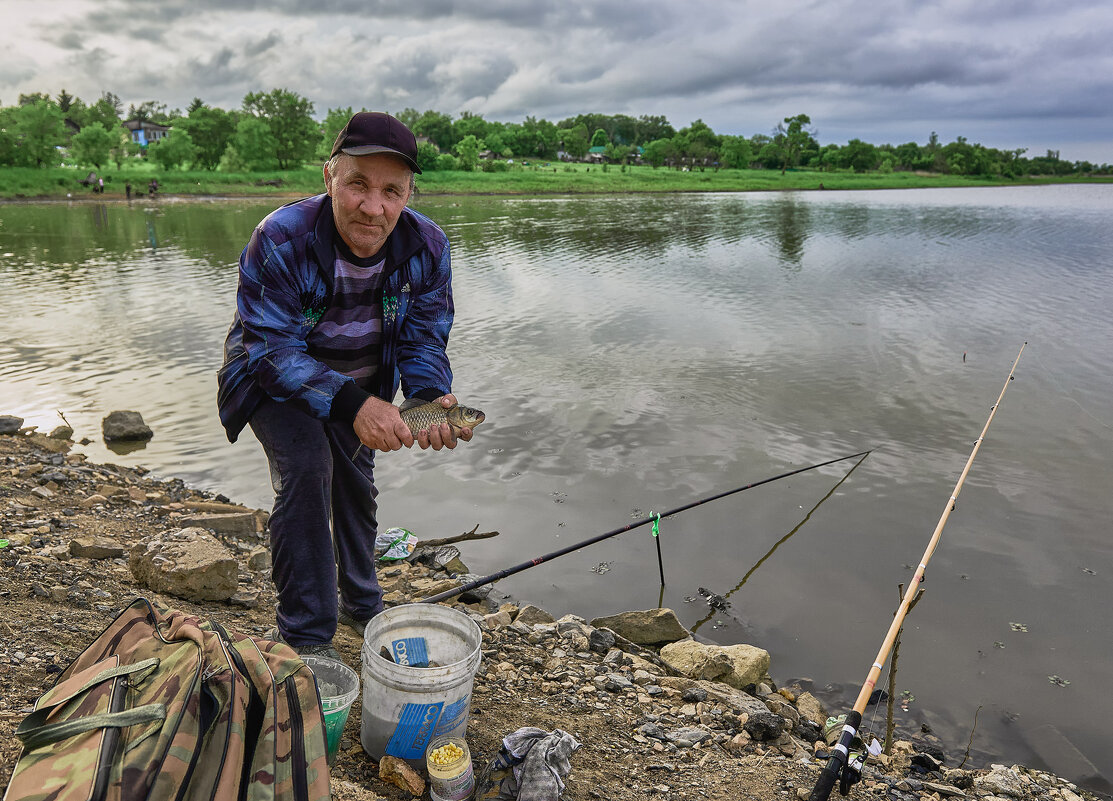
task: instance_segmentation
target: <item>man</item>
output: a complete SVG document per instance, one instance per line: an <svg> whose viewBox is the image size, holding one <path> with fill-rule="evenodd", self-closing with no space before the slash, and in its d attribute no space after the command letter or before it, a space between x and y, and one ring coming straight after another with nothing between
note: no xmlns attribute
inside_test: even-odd
<svg viewBox="0 0 1113 801"><path fill-rule="evenodd" d="M403 447L454 448L458 442L447 424L412 435L391 402L400 385L406 398L452 405L450 365L445 351L453 317L449 247L445 233L427 218L407 207L419 169L415 136L403 123L386 113L355 113L337 137L323 175L327 193L288 204L269 215L258 225L241 257L236 313L225 344L225 362L218 375L220 418L232 442L248 424L266 452L276 496L270 523L274 580L278 596L276 637L302 654L337 655L331 644L339 620L361 634L368 620L383 609L372 551L377 530L373 451L394 451ZM459 439L470 440L472 431L464 428Z"/></svg>

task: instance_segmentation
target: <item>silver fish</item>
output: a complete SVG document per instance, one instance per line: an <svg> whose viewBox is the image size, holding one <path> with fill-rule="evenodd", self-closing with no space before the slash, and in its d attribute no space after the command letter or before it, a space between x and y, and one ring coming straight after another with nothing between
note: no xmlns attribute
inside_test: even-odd
<svg viewBox="0 0 1113 801"><path fill-rule="evenodd" d="M481 410L455 404L447 409L437 402L430 402L403 409L399 415L415 437L419 431L445 423L451 427L454 435L459 435L461 429L466 428L473 429L485 420L485 415Z"/></svg>

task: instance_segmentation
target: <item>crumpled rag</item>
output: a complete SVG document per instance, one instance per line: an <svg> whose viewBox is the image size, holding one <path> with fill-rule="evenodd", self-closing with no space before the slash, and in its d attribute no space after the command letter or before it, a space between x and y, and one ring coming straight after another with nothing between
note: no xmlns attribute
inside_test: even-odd
<svg viewBox="0 0 1113 801"><path fill-rule="evenodd" d="M522 727L504 738L499 753L485 768L477 780L476 801L557 801L563 793L565 778L571 770L570 757L581 745L573 736L560 729L549 732L533 727Z"/></svg>

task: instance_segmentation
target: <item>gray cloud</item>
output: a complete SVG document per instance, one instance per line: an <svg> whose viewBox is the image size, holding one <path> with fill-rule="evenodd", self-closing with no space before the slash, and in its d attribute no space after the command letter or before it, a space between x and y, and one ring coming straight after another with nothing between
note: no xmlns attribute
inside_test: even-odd
<svg viewBox="0 0 1113 801"><path fill-rule="evenodd" d="M225 107L237 107L245 92L282 86L310 97L320 115L331 107L430 108L457 116L463 109L511 122L530 114L555 121L584 111L665 115L679 128L699 116L721 133L765 133L785 115L810 113L824 142L857 137L870 141L925 140L930 130L992 144L1002 131L1036 143L1058 136L1065 155L1075 140L1092 149L1113 131L1113 12L1103 0L1063 0L1053 6L1034 0L895 0L881 12L864 0L784 0L777 4L741 4L727 0L609 3L592 0L492 0L479 4L442 0L168 0L68 0L67 10L46 27L24 26L48 45L26 51L26 68L10 69L6 82L17 91L56 91L63 84L83 98L111 89L130 103L153 98L181 108L195 95ZM1113 162L1113 141L1087 157Z"/></svg>

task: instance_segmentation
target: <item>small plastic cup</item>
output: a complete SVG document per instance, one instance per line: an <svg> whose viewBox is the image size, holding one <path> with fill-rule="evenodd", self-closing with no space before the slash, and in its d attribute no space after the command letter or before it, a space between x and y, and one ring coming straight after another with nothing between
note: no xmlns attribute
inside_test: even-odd
<svg viewBox="0 0 1113 801"><path fill-rule="evenodd" d="M313 671L321 700L327 739L328 765L334 764L343 730L352 704L359 693L360 681L358 674L344 663L327 657L306 655L301 658Z"/></svg>

